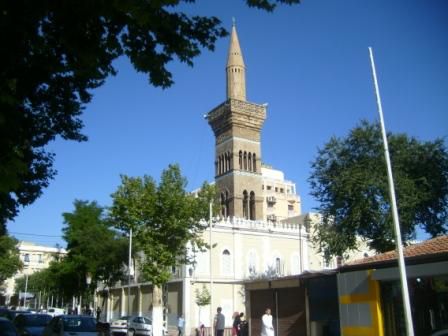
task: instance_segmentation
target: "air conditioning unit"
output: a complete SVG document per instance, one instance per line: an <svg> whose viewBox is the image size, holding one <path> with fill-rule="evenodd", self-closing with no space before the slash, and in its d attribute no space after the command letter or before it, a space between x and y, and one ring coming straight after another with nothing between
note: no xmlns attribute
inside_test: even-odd
<svg viewBox="0 0 448 336"><path fill-rule="evenodd" d="M276 203L276 198L273 196L269 196L266 198L268 203Z"/></svg>

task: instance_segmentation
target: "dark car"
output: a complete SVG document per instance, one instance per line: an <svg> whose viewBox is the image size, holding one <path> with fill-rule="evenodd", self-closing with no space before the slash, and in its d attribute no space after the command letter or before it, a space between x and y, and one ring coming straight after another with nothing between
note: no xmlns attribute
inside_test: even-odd
<svg viewBox="0 0 448 336"><path fill-rule="evenodd" d="M45 314L21 314L16 316L13 322L20 336L41 336L45 327L46 327L52 318L52 316Z"/></svg>
<svg viewBox="0 0 448 336"><path fill-rule="evenodd" d="M16 329L11 321L3 317L0 317L0 336L19 336L19 335Z"/></svg>
<svg viewBox="0 0 448 336"><path fill-rule="evenodd" d="M7 318L11 321L13 321L14 320L16 316L24 314L30 314L30 312L29 311L21 310L8 310L3 316Z"/></svg>

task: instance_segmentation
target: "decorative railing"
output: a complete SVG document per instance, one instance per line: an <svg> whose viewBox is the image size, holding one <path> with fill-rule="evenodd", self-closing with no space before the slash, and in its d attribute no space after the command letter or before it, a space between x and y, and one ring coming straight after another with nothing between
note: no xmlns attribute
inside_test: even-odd
<svg viewBox="0 0 448 336"><path fill-rule="evenodd" d="M241 218L233 217L228 217L226 218L216 218L213 220L215 228L223 227L228 228L241 229L254 230L275 233L280 233L297 234L301 233L303 236L306 233L304 225L293 223L279 222L256 220L249 220Z"/></svg>

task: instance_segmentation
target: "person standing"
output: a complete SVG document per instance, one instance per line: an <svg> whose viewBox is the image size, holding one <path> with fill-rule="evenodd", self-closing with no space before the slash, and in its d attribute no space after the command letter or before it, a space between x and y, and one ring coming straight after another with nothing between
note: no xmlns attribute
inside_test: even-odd
<svg viewBox="0 0 448 336"><path fill-rule="evenodd" d="M216 331L216 336L223 336L224 332L225 324L225 317L222 313L222 308L220 307L217 308L217 313L215 317L214 323L214 327Z"/></svg>
<svg viewBox="0 0 448 336"><path fill-rule="evenodd" d="M265 313L262 317L262 323L261 336L274 336L274 329L272 321L272 317L270 308L265 309Z"/></svg>
<svg viewBox="0 0 448 336"><path fill-rule="evenodd" d="M232 336L239 336L240 332L240 326L241 322L240 315L238 312L235 312L233 315L233 321Z"/></svg>
<svg viewBox="0 0 448 336"><path fill-rule="evenodd" d="M184 320L183 315L181 315L180 317L179 315L178 322L178 336L182 336L184 331L185 323L185 318Z"/></svg>
<svg viewBox="0 0 448 336"><path fill-rule="evenodd" d="M240 328L238 336L248 336L248 323L245 318L243 312L241 312L240 315Z"/></svg>

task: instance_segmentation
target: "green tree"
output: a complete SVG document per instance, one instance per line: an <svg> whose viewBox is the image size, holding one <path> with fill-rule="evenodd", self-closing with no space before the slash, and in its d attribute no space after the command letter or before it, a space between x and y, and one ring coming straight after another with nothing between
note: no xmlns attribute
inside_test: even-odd
<svg viewBox="0 0 448 336"><path fill-rule="evenodd" d="M67 284L63 290L68 294L79 294L87 290L87 293L92 293L97 281L102 281L110 286L123 277L123 266L127 259L127 239L112 228L104 213L104 209L95 202L90 202L77 200L73 203L75 208L73 212L63 214L64 222L67 226L63 230L63 236L67 243L67 256L60 261L60 267L54 270L57 275L63 284ZM90 287L87 286L86 281L88 273L91 277L92 281Z"/></svg>
<svg viewBox="0 0 448 336"><path fill-rule="evenodd" d="M202 307L206 306L211 304L211 296L210 292L207 287L206 288L204 284L201 289L200 291L197 287L195 290L195 301L199 308L198 315L198 321L202 320L201 319L201 311Z"/></svg>
<svg viewBox="0 0 448 336"><path fill-rule="evenodd" d="M216 17L191 16L177 9L180 4L194 2L194 0L172 0L150 1L139 0L119 1L2 1L0 5L0 44L5 47L0 54L0 224L3 228L7 220L11 220L17 215L19 207L33 203L55 174L53 167L54 155L46 151L45 146L58 136L66 140L86 141L86 137L81 132L83 124L80 117L85 106L92 98L92 90L102 85L108 76L117 73L112 61L123 55L129 58L136 70L147 74L150 84L166 88L173 84L172 74L166 68L167 64L175 58L191 66L194 58L200 54L202 47L213 51L217 39L226 36L227 32ZM294 4L300 0L246 0L249 6L270 10L274 9L276 3Z"/></svg>
<svg viewBox="0 0 448 336"><path fill-rule="evenodd" d="M153 314L155 328L159 324L158 315L161 301L161 291L160 286L168 281L171 276L171 266L193 262L187 251L187 245L192 244L203 249L206 245L200 234L206 227L201 220L208 217L209 203L216 194L213 187L205 184L197 197L186 192L186 180L182 175L178 165L171 165L163 172L159 183L148 176L134 178L125 176L121 176L122 182L117 191L112 195L113 204L110 210L112 219L120 229L127 231L133 230L135 248L142 253L139 261L140 269L145 279L152 282L154 299ZM154 328L154 334L158 333Z"/></svg>
<svg viewBox="0 0 448 336"><path fill-rule="evenodd" d="M5 235L0 235L0 285L2 285L4 281L14 275L18 270L22 268L22 263L20 259L19 251L17 247L17 240L12 237Z"/></svg>
<svg viewBox="0 0 448 336"><path fill-rule="evenodd" d="M342 255L346 250L356 248L356 237L359 236L365 239L371 248L383 252L394 248L394 235L387 176L380 125L362 121L359 126L351 130L346 138L332 138L318 153L317 157L312 164L312 173L309 181L312 189L311 193L320 204L317 209L323 216L322 224L317 227L317 240L323 252L333 255ZM388 134L389 149L393 172L403 242L415 238L417 228L421 229L434 236L447 232L448 202L448 154L443 140L423 142L403 134Z"/></svg>

